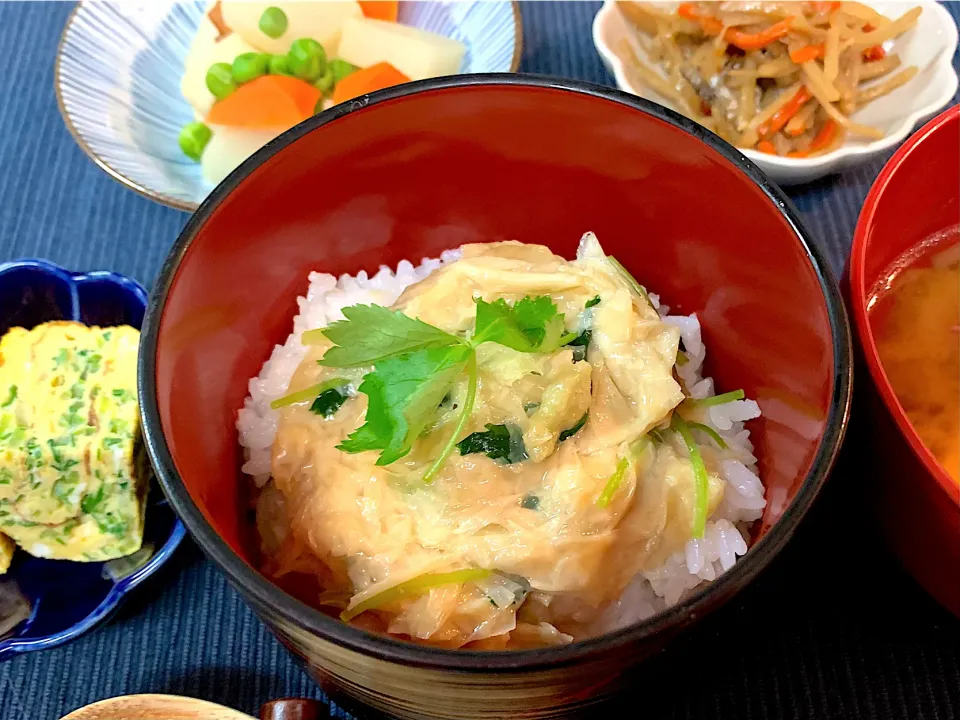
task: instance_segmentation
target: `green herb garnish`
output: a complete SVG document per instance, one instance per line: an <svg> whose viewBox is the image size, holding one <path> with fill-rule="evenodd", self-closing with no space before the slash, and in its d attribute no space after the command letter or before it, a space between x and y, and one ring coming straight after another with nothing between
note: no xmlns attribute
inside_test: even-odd
<svg viewBox="0 0 960 720"><path fill-rule="evenodd" d="M321 394L328 390L345 387L350 383L342 378L330 378L320 383L301 390L290 393L271 402L270 407L275 410L279 408L300 402L306 402L314 399Z"/></svg>
<svg viewBox="0 0 960 720"><path fill-rule="evenodd" d="M319 364L327 367L342 368L361 367L414 351L448 347L464 344L463 340L440 329L396 311L377 305L355 305L343 309L345 320L337 321L323 329L323 335L335 345L325 353ZM304 342L308 334L304 333Z"/></svg>
<svg viewBox="0 0 960 720"><path fill-rule="evenodd" d="M552 352L575 338L575 334L564 335L564 317L550 298L546 296L532 298L528 296L510 306L502 298L492 303L477 299L476 327L473 341L475 345L489 341L526 353L547 353Z"/></svg>
<svg viewBox="0 0 960 720"><path fill-rule="evenodd" d="M601 508L606 508L612 500L613 496L619 488L629 466L629 459L625 457L619 460L614 472L608 480L603 490L597 500L596 505Z"/></svg>
<svg viewBox="0 0 960 720"><path fill-rule="evenodd" d="M558 442L562 442L571 437L581 430L587 421L589 413L585 413L573 426L561 432L558 437Z"/></svg>
<svg viewBox="0 0 960 720"><path fill-rule="evenodd" d="M438 408L466 370L467 376L466 394L452 433L439 455L426 471L423 481L429 483L440 470L466 427L475 402L478 382L476 347L485 342L494 342L522 352L552 352L574 337L563 335L563 316L549 297L526 297L510 306L502 299L492 303L477 299L476 329L469 339L456 336L400 312L376 305L357 305L343 309L345 320L335 322L323 329L322 334L334 344L319 362L322 366L342 368L374 365L374 371L365 375L357 390L369 397L365 423L336 447L342 451L356 453L371 450L381 450L377 465L388 465L407 455L413 444L429 425ZM305 332L303 342L309 341Z"/></svg>
<svg viewBox="0 0 960 720"><path fill-rule="evenodd" d="M681 436L688 452L694 474L696 495L695 502L693 526L693 538L698 539L704 537L706 520L709 485L709 478L700 452L687 423L678 413L674 412L671 421L671 428Z"/></svg>
<svg viewBox="0 0 960 720"><path fill-rule="evenodd" d="M10 407L17 398L18 392L18 388L15 384L9 386L8 396L7 398L0 407Z"/></svg>
<svg viewBox="0 0 960 720"><path fill-rule="evenodd" d="M322 416L327 419L331 419L347 399L347 395L337 388L332 388L320 393L313 402L310 407L310 412Z"/></svg>
<svg viewBox="0 0 960 720"><path fill-rule="evenodd" d="M450 584L461 584L483 580L493 574L490 570L475 568L442 573L429 573L418 576L387 589L370 597L343 611L339 617L345 622L368 610L375 609L399 599L411 596L419 596L434 588Z"/></svg>
<svg viewBox="0 0 960 720"><path fill-rule="evenodd" d="M522 508L530 510L539 510L540 500L538 496L531 494L527 494L522 499L520 504Z"/></svg>
<svg viewBox="0 0 960 720"><path fill-rule="evenodd" d="M84 514L90 514L97 508L104 498L104 486L102 483L95 494L88 494L84 496L81 502L81 509Z"/></svg>
<svg viewBox="0 0 960 720"><path fill-rule="evenodd" d="M580 347L585 347L589 345L592 334L591 330L587 329L584 330L572 340L567 343L567 346Z"/></svg>
<svg viewBox="0 0 960 720"><path fill-rule="evenodd" d="M481 453L494 460L502 460L509 464L520 462L529 458L523 443L522 431L516 426L487 424L486 430L473 433L456 444L461 455Z"/></svg>
<svg viewBox="0 0 960 720"><path fill-rule="evenodd" d="M461 455L482 453L495 460L499 459L508 460L510 453L510 433L505 425L486 424L486 431L474 432L456 444Z"/></svg>
<svg viewBox="0 0 960 720"><path fill-rule="evenodd" d="M653 304L645 287L638 282L614 256L607 256L608 260L618 272L622 278L630 287L646 304L655 309Z"/></svg>
<svg viewBox="0 0 960 720"><path fill-rule="evenodd" d="M601 302L601 298L598 294L588 301L585 305L585 309L588 309L597 305Z"/></svg>
<svg viewBox="0 0 960 720"><path fill-rule="evenodd" d="M698 422L686 421L690 429L702 432L708 435L717 445L719 447L724 450L728 449L728 446L717 431L707 425Z"/></svg>
<svg viewBox="0 0 960 720"><path fill-rule="evenodd" d="M743 389L727 392L722 394L698 399L693 399L692 402L698 407L707 407L716 406L744 399L745 395Z"/></svg>

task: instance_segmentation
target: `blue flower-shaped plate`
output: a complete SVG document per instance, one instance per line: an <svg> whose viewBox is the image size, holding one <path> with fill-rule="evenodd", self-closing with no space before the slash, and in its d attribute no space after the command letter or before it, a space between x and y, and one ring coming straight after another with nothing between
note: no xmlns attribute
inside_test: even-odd
<svg viewBox="0 0 960 720"><path fill-rule="evenodd" d="M185 530L156 485L152 484L147 504L145 533L141 551L129 558L97 563L60 561L35 558L18 549L8 573L0 576L0 631L0 661L21 653L57 646L80 635L109 617L126 595L161 566L171 555L184 537ZM130 325L137 328L141 326L147 299L146 291L135 281L111 272L72 273L42 259L0 263L0 336L15 326L29 328L47 321L70 320L98 326Z"/></svg>
<svg viewBox="0 0 960 720"><path fill-rule="evenodd" d="M55 92L66 126L79 146L99 167L128 187L153 200L183 210L193 212L213 188L203 180L198 163L188 160L179 149L178 136L183 125L194 119L194 112L179 91L185 60L204 13L209 9L209 0L190 0L183 2L79 2L63 33L55 67ZM401 1L398 22L459 40L467 47L460 73L515 72L519 65L522 42L521 19L517 3L461 0Z"/></svg>

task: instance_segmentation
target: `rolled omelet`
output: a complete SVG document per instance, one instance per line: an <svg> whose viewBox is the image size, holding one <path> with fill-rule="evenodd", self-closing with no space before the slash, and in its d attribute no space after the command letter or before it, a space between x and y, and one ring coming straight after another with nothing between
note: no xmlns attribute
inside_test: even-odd
<svg viewBox="0 0 960 720"><path fill-rule="evenodd" d="M0 341L0 531L30 554L38 557L79 561L101 561L129 555L141 547L146 489L146 463L140 439L136 385L136 371L139 331L128 326L101 328L70 322L50 322L28 330L13 327Z"/></svg>
<svg viewBox="0 0 960 720"><path fill-rule="evenodd" d="M6 536L0 533L0 574L5 574L9 568L12 561L14 550L15 552L15 543Z"/></svg>

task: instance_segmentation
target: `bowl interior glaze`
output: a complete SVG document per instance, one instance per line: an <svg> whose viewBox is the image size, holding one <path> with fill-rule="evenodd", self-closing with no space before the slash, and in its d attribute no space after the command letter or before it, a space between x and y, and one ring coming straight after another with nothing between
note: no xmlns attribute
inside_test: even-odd
<svg viewBox="0 0 960 720"><path fill-rule="evenodd" d="M373 99L325 112L271 143L220 186L194 216L168 260L152 299L141 362L141 392L150 449L172 501L200 542L248 596L296 624L302 631L375 656L442 667L522 669L527 662L553 662L691 619L704 609L702 593L674 611L622 633L560 649L499 653L428 650L349 628L289 598L253 571L235 424L250 378L290 331L296 296L305 292L308 272L353 273L431 256L464 243L514 239L543 244L569 258L588 229L647 286L675 308L700 314L709 351L708 370L723 388L741 388L760 402L765 417L751 425L769 502L752 551L706 592L724 600L757 573L787 538L820 486L842 437L849 398L849 337L837 290L786 200L743 157L695 124L638 98L589 85L538 78L481 76L470 79L442 79L379 93Z"/></svg>

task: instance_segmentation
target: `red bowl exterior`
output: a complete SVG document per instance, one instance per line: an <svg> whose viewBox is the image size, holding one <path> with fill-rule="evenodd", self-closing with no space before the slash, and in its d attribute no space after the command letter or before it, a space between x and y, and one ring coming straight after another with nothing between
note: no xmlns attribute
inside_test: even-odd
<svg viewBox="0 0 960 720"><path fill-rule="evenodd" d="M894 260L921 241L960 222L960 105L950 108L923 127L893 155L870 190L856 228L848 269L849 298L864 367L864 391L858 391L858 407L862 406L864 421L872 433L870 451L874 458L879 482L880 516L891 545L909 571L946 607L960 617L960 489L919 438L889 383L881 364L867 309L868 293Z"/></svg>
<svg viewBox="0 0 960 720"><path fill-rule="evenodd" d="M850 397L850 337L838 289L786 198L735 150L687 119L631 95L581 83L517 76L472 76L434 80L391 89L318 115L262 149L223 183L191 219L168 259L153 295L141 349L140 392L147 446L170 499L198 541L287 647L306 662L324 687L403 718L563 717L621 686L625 670L661 648L671 636L728 599L755 576L784 544L813 500L833 462L845 429ZM569 258L587 229L673 307L700 313L710 351L709 369L723 388L743 388L760 402L766 416L752 425L769 504L753 547L732 570L679 606L626 630L561 648L499 653L436 650L369 634L323 615L282 592L253 569L235 426L236 412L272 345L285 339L309 270L351 273L432 255L467 242L515 239L547 245Z"/></svg>

